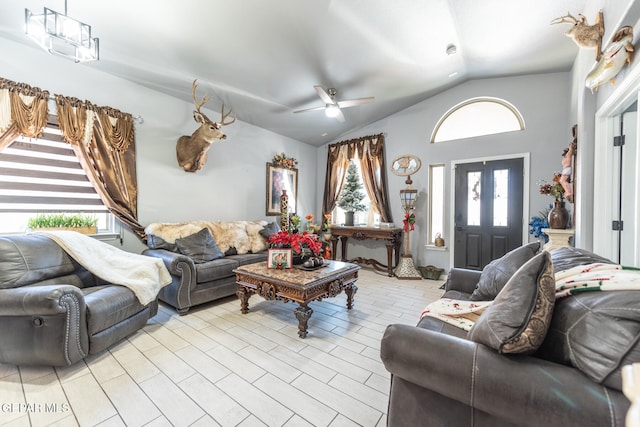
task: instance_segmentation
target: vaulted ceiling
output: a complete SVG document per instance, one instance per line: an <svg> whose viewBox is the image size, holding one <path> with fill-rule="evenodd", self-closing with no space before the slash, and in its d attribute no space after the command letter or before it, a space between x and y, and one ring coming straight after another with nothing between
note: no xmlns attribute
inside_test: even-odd
<svg viewBox="0 0 640 427"><path fill-rule="evenodd" d="M239 0L232 1L203 0L160 1L154 0L112 0L107 2L67 0L68 16L92 25L93 36L100 38L100 61L76 65L95 68L178 98L191 102L191 82L198 78L200 95L217 96L207 107L218 112L222 101L237 114L238 119L309 144L320 145L338 138L343 134L386 117L469 79L474 79L569 70L577 53L577 47L564 33L570 24L550 25L551 20L570 12L575 16L582 11L587 0L540 0L532 1L498 0ZM2 1L0 17L0 36L25 44L27 48L39 49L24 33L24 8L42 14L43 6L64 13L65 2L61 0ZM294 114L298 110L325 105L314 89L314 85L337 89L336 100L375 96L374 103L343 109L345 122L326 117L323 110ZM456 45L456 54L446 54L448 45Z"/></svg>

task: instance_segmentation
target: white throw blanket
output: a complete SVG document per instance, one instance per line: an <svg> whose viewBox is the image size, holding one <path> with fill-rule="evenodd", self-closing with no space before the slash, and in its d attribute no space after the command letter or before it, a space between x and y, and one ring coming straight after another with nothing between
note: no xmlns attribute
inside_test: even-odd
<svg viewBox="0 0 640 427"><path fill-rule="evenodd" d="M490 306L493 301L470 301L458 300L447 298L442 298L427 305L420 317L421 319L426 316L433 317L464 330L469 331L479 316Z"/></svg>
<svg viewBox="0 0 640 427"><path fill-rule="evenodd" d="M172 282L171 276L161 259L127 252L83 234L72 231L39 231L34 233L51 238L66 252L81 265L93 274L101 279L113 284L124 286L133 291L141 304L146 305L154 300L161 288Z"/></svg>

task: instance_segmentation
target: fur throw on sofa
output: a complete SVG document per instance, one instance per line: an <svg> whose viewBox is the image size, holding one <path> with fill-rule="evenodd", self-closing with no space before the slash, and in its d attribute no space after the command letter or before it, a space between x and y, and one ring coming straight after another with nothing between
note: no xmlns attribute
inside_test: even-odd
<svg viewBox="0 0 640 427"><path fill-rule="evenodd" d="M174 244L176 239L184 238L198 232L204 228L208 228L221 251L226 253L231 247L235 248L238 254L255 253L266 250L268 247L266 240L260 233L269 222L262 220L256 221L194 221L174 223L152 223L145 228L145 234L159 237L169 244Z"/></svg>

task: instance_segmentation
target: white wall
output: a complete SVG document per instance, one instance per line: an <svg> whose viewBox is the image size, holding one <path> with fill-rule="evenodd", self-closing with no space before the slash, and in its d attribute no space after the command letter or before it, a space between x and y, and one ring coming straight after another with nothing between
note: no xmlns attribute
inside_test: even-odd
<svg viewBox="0 0 640 427"><path fill-rule="evenodd" d="M553 73L506 78L469 81L371 125L345 136L341 140L379 133L385 133L386 155L388 162L403 154L414 154L422 160L422 168L413 178L414 186L420 191L416 212L416 231L412 233L412 252L416 265L436 265L449 270L450 251L427 250L425 246L427 237L427 180L429 164L446 164L445 239L448 246L452 238L449 232L451 219L450 202L451 162L455 161L513 154L530 153L531 178L529 183L530 195L530 204L525 210L525 224L553 201L550 197L540 195L537 182L542 179L550 180L555 172L561 170L561 153L571 140L571 126L569 122L571 79L569 73ZM524 116L526 127L525 131L432 144L428 140L439 118L450 108L468 98L486 96L502 98L513 104ZM404 187L404 179L387 171L393 219L396 225L401 226L403 215L399 200L399 190ZM355 256L372 257L382 261L386 259L384 245L370 242L354 243L349 246L349 257ZM318 171L324 171L326 166L326 145L318 157ZM318 194L322 194L324 182L324 176L317 183Z"/></svg>
<svg viewBox="0 0 640 427"><path fill-rule="evenodd" d="M68 60L50 55L37 48L33 48L0 38L0 76L17 82L21 82L57 93L88 100L97 105L109 106L144 118L144 124L136 124L136 133L139 221L143 225L158 221L169 222L195 220L252 220L257 219L276 220L277 217L265 217L266 165L276 154L284 151L287 155L298 159L299 213L316 213L316 166L316 147L265 130L240 121L224 128L227 138L224 142L216 143L209 151L209 160L202 170L196 173L188 173L179 168L175 156L175 144L180 135L193 133L197 126L192 117L193 105L99 71L99 65L75 64ZM123 249L139 253L145 246L132 234L126 231ZM219 113L207 110L208 117L216 117ZM197 76L185 76L189 81Z"/></svg>

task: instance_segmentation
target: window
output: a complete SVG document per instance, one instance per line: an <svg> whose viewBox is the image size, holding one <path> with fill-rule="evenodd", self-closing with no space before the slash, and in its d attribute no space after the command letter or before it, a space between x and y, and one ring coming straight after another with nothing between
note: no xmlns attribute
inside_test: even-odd
<svg viewBox="0 0 640 427"><path fill-rule="evenodd" d="M428 245L434 245L438 234L443 237L444 237L444 178L444 164L429 165L429 212L428 235Z"/></svg>
<svg viewBox="0 0 640 427"><path fill-rule="evenodd" d="M480 98L473 98L456 105L444 114L437 124L432 134L430 142L434 143L472 137L524 130L525 126L523 117L515 107L507 101L496 98L482 97Z"/></svg>
<svg viewBox="0 0 640 427"><path fill-rule="evenodd" d="M365 196L361 202L367 206L367 210L363 212L355 212L354 217L354 225L379 225L380 221L380 215L375 212L366 190L363 188L361 191ZM335 224L345 224L345 211L339 207L337 205L332 214L332 222ZM352 159L352 163L356 166L359 178L359 182L363 184L362 173L360 163L357 159Z"/></svg>
<svg viewBox="0 0 640 427"><path fill-rule="evenodd" d="M40 213L80 213L98 218L98 233L115 232L115 221L113 216L107 209L89 181L71 147L63 139L60 131L56 125L48 124L40 138L34 139L19 137L11 145L0 152L0 233L26 232L28 219Z"/></svg>

